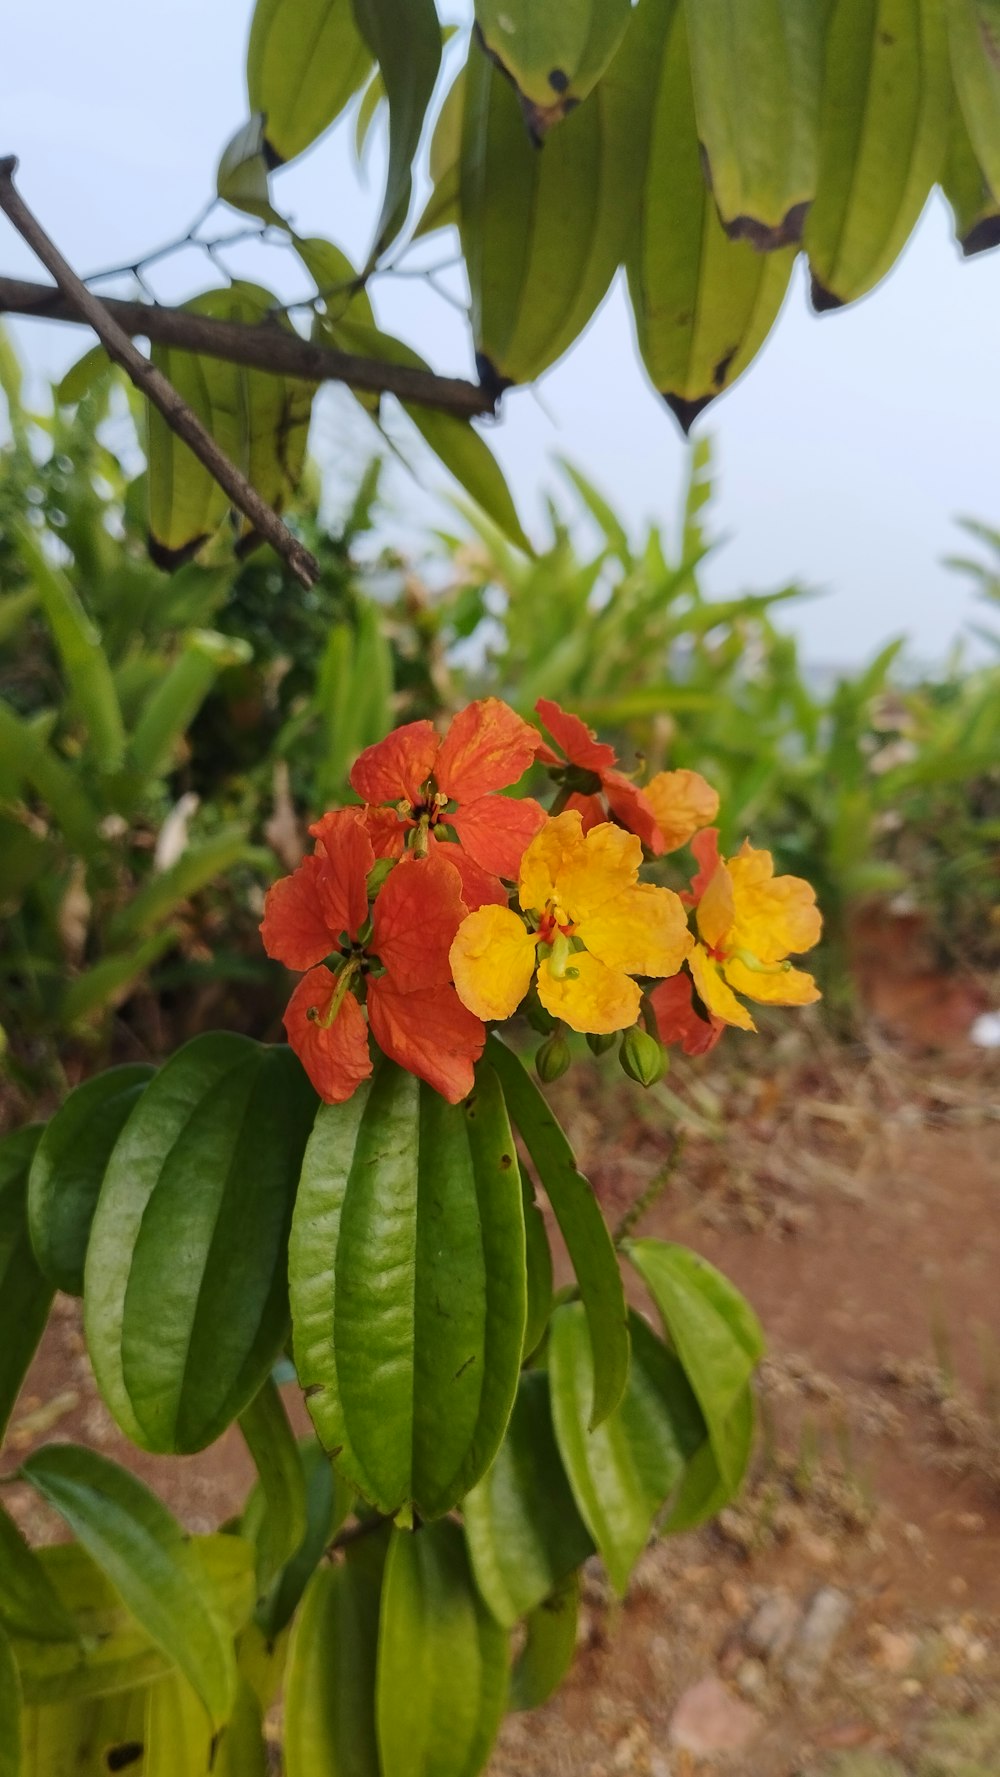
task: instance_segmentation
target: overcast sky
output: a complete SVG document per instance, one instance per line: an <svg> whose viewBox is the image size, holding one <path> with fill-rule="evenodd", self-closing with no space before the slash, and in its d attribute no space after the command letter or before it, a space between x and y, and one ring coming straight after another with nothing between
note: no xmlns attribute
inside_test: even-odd
<svg viewBox="0 0 1000 1777"><path fill-rule="evenodd" d="M808 312L803 279L796 277L771 341L740 383L697 423L713 435L718 475L714 528L727 539L708 567L707 584L720 595L799 580L826 594L782 620L800 633L813 660L847 664L866 655L891 635L905 630L924 659L941 655L976 609L963 583L941 560L962 543L953 521L963 512L1000 525L1000 252L963 264L950 235L948 211L936 197L897 269L874 295L851 310L816 319ZM127 259L184 230L212 190L219 150L246 114L243 64L250 0L36 1L5 8L0 69L0 151L21 157L20 189L72 262L86 273ZM636 532L648 518L674 527L686 465L684 442L638 365L625 300L616 289L580 344L534 391L512 391L490 435L530 529L539 530L539 490L558 484L551 457L565 454L602 488ZM276 180L276 199L301 232L323 234L361 255L378 205L379 148L360 185L340 130ZM378 317L414 342L441 370L470 371L469 342L460 318L415 283L377 283ZM25 321L13 325L21 352L39 375L57 374L81 352L84 337L75 329ZM334 476L354 461L357 433L344 445L344 403L333 400L322 412L317 443ZM273 267L237 249L230 266L263 278L287 300L308 288L285 254L275 253ZM157 294L175 300L213 281L208 263L187 258L156 273ZM401 474L391 490L409 524L438 521L442 508ZM43 278L29 252L0 218L0 273ZM427 490L444 484L433 463L420 471Z"/></svg>

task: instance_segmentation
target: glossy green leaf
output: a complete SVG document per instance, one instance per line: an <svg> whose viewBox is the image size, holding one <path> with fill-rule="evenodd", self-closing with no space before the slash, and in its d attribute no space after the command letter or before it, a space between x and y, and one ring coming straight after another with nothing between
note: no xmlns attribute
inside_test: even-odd
<svg viewBox="0 0 1000 1777"><path fill-rule="evenodd" d="M87 729L89 746L100 770L113 771L120 767L124 754L125 738L122 717L110 663L102 647L100 634L65 573L47 558L38 533L25 523L16 523L17 551L29 570L57 648L71 697Z"/></svg>
<svg viewBox="0 0 1000 1777"><path fill-rule="evenodd" d="M788 284L795 251L759 253L746 241L729 239L721 224L713 197L705 186L696 124L684 9L678 0L645 0L659 21L642 102L648 113L649 151L640 180L638 222L626 256L629 289L641 355L649 375L685 431L709 402L738 379L761 347L778 315Z"/></svg>
<svg viewBox="0 0 1000 1777"><path fill-rule="evenodd" d="M704 1424L679 1362L639 1315L631 1314L632 1360L625 1394L612 1415L593 1432L587 1429L587 1411L592 1383L592 1358L582 1306L572 1303L559 1307L553 1316L548 1349L553 1421L559 1450L579 1510L601 1554L616 1590L624 1595L633 1566L646 1545L657 1518L681 1479L687 1462L704 1440Z"/></svg>
<svg viewBox="0 0 1000 1777"><path fill-rule="evenodd" d="M535 1351L544 1336L553 1301L553 1268L551 1251L544 1217L538 1205L533 1182L522 1173L522 1189L526 1244L527 1310L523 1355L526 1359Z"/></svg>
<svg viewBox="0 0 1000 1777"><path fill-rule="evenodd" d="M23 1466L24 1475L47 1502L59 1512L149 1636L181 1670L198 1693L215 1728L226 1722L235 1698L236 1672L231 1632L221 1599L198 1562L197 1552L168 1511L145 1486L125 1470L95 1452L71 1445L52 1445L30 1457Z"/></svg>
<svg viewBox="0 0 1000 1777"><path fill-rule="evenodd" d="M22 1707L21 1688L16 1663L8 1638L0 1622L0 1777L22 1777Z"/></svg>
<svg viewBox="0 0 1000 1777"><path fill-rule="evenodd" d="M378 1762L375 1715L376 1666L380 1599L380 1572L369 1562L350 1560L338 1566L319 1567L309 1584L292 1635L285 1692L284 1757L287 1777L382 1777Z"/></svg>
<svg viewBox="0 0 1000 1777"><path fill-rule="evenodd" d="M48 1318L53 1289L37 1265L30 1242L27 1211L27 1192L30 1167L43 1130L41 1125L30 1125L0 1140L0 1443L6 1430L8 1420Z"/></svg>
<svg viewBox="0 0 1000 1777"><path fill-rule="evenodd" d="M553 1428L548 1374L542 1370L524 1372L505 1440L490 1470L465 1499L462 1508L467 1543L478 1590L497 1621L509 1628L540 1604L593 1552L593 1542L580 1516L561 1461Z"/></svg>
<svg viewBox="0 0 1000 1777"><path fill-rule="evenodd" d="M964 255L968 257L1000 245L1000 199L992 190L972 145L964 119L956 102L952 114L948 152L941 180L942 188L953 212L955 231Z"/></svg>
<svg viewBox="0 0 1000 1777"><path fill-rule="evenodd" d="M489 1067L479 1069L475 1094L455 1107L409 1074L386 1062L346 1105L321 1108L305 1155L290 1245L289 1268L296 1366L320 1439L335 1455L339 1472L387 1516L414 1505L423 1517L437 1517L460 1500L490 1464L503 1437L515 1395L525 1321L525 1264L521 1188L513 1141L499 1087Z"/></svg>
<svg viewBox="0 0 1000 1777"><path fill-rule="evenodd" d="M435 85L441 61L441 32L433 0L411 0L403 10L396 0L352 0L355 22L373 58L378 62L389 106L389 152L385 192L371 256L372 262L403 228L409 208L412 187L411 169L420 141L425 116Z"/></svg>
<svg viewBox="0 0 1000 1777"><path fill-rule="evenodd" d="M51 1285L70 1294L82 1295L84 1264L93 1216L107 1163L123 1127L155 1071L152 1066L131 1063L94 1076L73 1090L44 1130L31 1165L27 1203L30 1236L36 1260Z"/></svg>
<svg viewBox="0 0 1000 1777"><path fill-rule="evenodd" d="M300 1543L275 1580L270 1592L258 1604L255 1621L272 1642L284 1631L294 1615L307 1585L334 1536L349 1514L354 1500L354 1494L335 1473L330 1458L312 1436L299 1441L299 1457L305 1480L306 1527Z"/></svg>
<svg viewBox="0 0 1000 1777"><path fill-rule="evenodd" d="M713 1439L707 1436L691 1457L661 1529L665 1533L676 1533L692 1529L714 1517L738 1493L747 1469L752 1451L755 1421L754 1396L748 1386L737 1399L727 1418L715 1426ZM721 1469L716 1449L722 1449Z"/></svg>
<svg viewBox="0 0 1000 1777"><path fill-rule="evenodd" d="M951 105L946 29L941 0L833 0L827 29L825 71L821 106L820 171L816 198L807 218L804 239L812 275L813 304L819 309L834 308L868 293L892 267L916 223L945 161Z"/></svg>
<svg viewBox="0 0 1000 1777"><path fill-rule="evenodd" d="M642 1278L662 1318L704 1417L721 1477L729 1484L743 1469L726 1428L732 1412L744 1398L748 1383L764 1351L763 1333L753 1310L731 1283L706 1261L687 1248L653 1239L630 1241L623 1250Z"/></svg>
<svg viewBox="0 0 1000 1777"><path fill-rule="evenodd" d="M769 251L798 241L817 184L819 99L822 65L824 8L819 2L803 6L800 0L687 0L686 8L698 132L705 159L705 169L727 234Z"/></svg>
<svg viewBox="0 0 1000 1777"><path fill-rule="evenodd" d="M267 160L274 166L303 152L338 116L367 77L373 60L358 30L351 0L256 0L247 55L247 86L250 111L264 115Z"/></svg>
<svg viewBox="0 0 1000 1777"><path fill-rule="evenodd" d="M571 1667L576 1649L580 1592L579 1576L574 1573L554 1593L531 1612L526 1621L524 1645L514 1664L511 1674L508 1708L514 1711L525 1711L539 1707L554 1693Z"/></svg>
<svg viewBox="0 0 1000 1777"><path fill-rule="evenodd" d="M29 1546L7 1513L0 1507L0 1623L12 1634L42 1641L74 1641L78 1634L77 1626L52 1583L41 1560Z"/></svg>
<svg viewBox="0 0 1000 1777"><path fill-rule="evenodd" d="M527 121L537 137L578 106L590 93L610 63L630 23L630 0L583 0L573 5L539 5L536 0L476 0L475 19L484 45L521 95Z"/></svg>
<svg viewBox="0 0 1000 1777"><path fill-rule="evenodd" d="M150 1636L124 1604L114 1586L79 1543L66 1543L39 1548L37 1557L62 1604L76 1624L76 1638L46 1642L19 1634L12 1637L27 1703L47 1706L61 1701L93 1699L143 1686L174 1668L172 1658ZM188 1539L183 1558L221 1601L231 1636L237 1634L246 1623L254 1604L253 1548L241 1538L227 1534Z"/></svg>
<svg viewBox="0 0 1000 1777"><path fill-rule="evenodd" d="M217 172L216 187L219 198L240 210L256 216L266 223L282 226L283 220L270 203L269 178L273 157L266 135L266 118L262 112L256 112L233 136L223 152Z"/></svg>
<svg viewBox="0 0 1000 1777"><path fill-rule="evenodd" d="M492 1618L476 1592L460 1527L447 1519L417 1532L394 1531L387 1560L379 1632L376 1706L381 1777L476 1777L486 1762L502 1717L507 1687L509 1650L507 1632Z"/></svg>
<svg viewBox="0 0 1000 1777"><path fill-rule="evenodd" d="M562 1232L586 1310L594 1356L591 1423L597 1425L610 1414L623 1396L629 1367L629 1333L621 1275L611 1238L590 1184L578 1170L571 1147L547 1101L518 1057L493 1035L488 1039L486 1055L501 1083L512 1123L520 1134Z"/></svg>
<svg viewBox="0 0 1000 1777"><path fill-rule="evenodd" d="M93 1221L85 1274L85 1331L98 1385L123 1430L142 1447L165 1451L198 1450L215 1439L256 1394L282 1347L287 1331L286 1243L297 1176L317 1099L291 1051L259 1045L241 1036L217 1033L195 1038L170 1059L147 1088L111 1157Z"/></svg>
<svg viewBox="0 0 1000 1777"><path fill-rule="evenodd" d="M1000 7L997 0L944 0L948 24L952 74L971 144L993 198L1000 202Z"/></svg>
<svg viewBox="0 0 1000 1777"><path fill-rule="evenodd" d="M294 1436L279 1391L270 1376L239 1417L240 1428L260 1477L263 1508L256 1539L258 1586L262 1594L267 1591L280 1570L299 1548L307 1531L306 1482L299 1447Z"/></svg>

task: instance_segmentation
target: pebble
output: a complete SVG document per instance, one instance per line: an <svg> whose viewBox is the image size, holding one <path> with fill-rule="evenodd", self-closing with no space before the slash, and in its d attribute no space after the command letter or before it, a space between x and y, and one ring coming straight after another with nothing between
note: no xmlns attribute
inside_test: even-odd
<svg viewBox="0 0 1000 1777"><path fill-rule="evenodd" d="M766 1694L768 1681L765 1667L761 1659L749 1658L742 1661L735 1674L735 1683L742 1695L750 1700L759 1700Z"/></svg>
<svg viewBox="0 0 1000 1777"><path fill-rule="evenodd" d="M801 1697L808 1697L815 1692L832 1656L834 1647L851 1614L851 1602L845 1593L827 1585L814 1594L799 1625L784 1665L785 1680L793 1693Z"/></svg>
<svg viewBox="0 0 1000 1777"><path fill-rule="evenodd" d="M874 1625L871 1632L875 1662L886 1671L899 1674L905 1672L913 1663L919 1644L916 1636L907 1632L892 1631L882 1625Z"/></svg>
<svg viewBox="0 0 1000 1777"><path fill-rule="evenodd" d="M758 1607L744 1633L744 1641L748 1650L762 1659L780 1662L791 1647L800 1621L800 1610L787 1592L778 1590L766 1595Z"/></svg>
<svg viewBox="0 0 1000 1777"><path fill-rule="evenodd" d="M715 1675L702 1679L683 1693L676 1706L669 1725L670 1744L678 1749L702 1756L745 1749L764 1727L764 1719L758 1710L734 1696Z"/></svg>

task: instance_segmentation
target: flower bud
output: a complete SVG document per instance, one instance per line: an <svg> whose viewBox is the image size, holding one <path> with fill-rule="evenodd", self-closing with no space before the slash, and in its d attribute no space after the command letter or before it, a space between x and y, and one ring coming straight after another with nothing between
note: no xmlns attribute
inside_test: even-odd
<svg viewBox="0 0 1000 1777"><path fill-rule="evenodd" d="M617 1033L587 1033L586 1040L593 1054L598 1056L602 1055L615 1045L618 1039Z"/></svg>
<svg viewBox="0 0 1000 1777"><path fill-rule="evenodd" d="M559 1079L567 1070L571 1062L571 1054L568 1043L560 1031L556 1029L538 1049L535 1059L536 1072L544 1083L552 1083Z"/></svg>
<svg viewBox="0 0 1000 1777"><path fill-rule="evenodd" d="M560 1021L545 1009L538 998L533 985L520 1009L531 1025L539 1034L546 1036L559 1029Z"/></svg>
<svg viewBox="0 0 1000 1777"><path fill-rule="evenodd" d="M622 1039L619 1057L622 1068L629 1077L645 1088L651 1087L662 1078L667 1066L667 1057L659 1042L638 1024L626 1031Z"/></svg>

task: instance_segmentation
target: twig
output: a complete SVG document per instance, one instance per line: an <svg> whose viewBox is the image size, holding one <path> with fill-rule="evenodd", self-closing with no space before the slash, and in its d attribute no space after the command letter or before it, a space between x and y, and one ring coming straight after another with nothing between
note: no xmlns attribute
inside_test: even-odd
<svg viewBox="0 0 1000 1777"><path fill-rule="evenodd" d="M319 579L319 564L222 450L165 376L135 347L129 335L101 301L86 286L69 265L19 195L13 181L17 157L0 158L0 207L53 277L66 300L94 330L108 354L160 411L169 427L188 445L254 528L284 558L292 572L307 589Z"/></svg>
<svg viewBox="0 0 1000 1777"><path fill-rule="evenodd" d="M616 1247L620 1246L630 1235L639 1222L664 1192L675 1175L684 1151L685 1139L682 1133L675 1137L671 1152L666 1162L657 1172L648 1185L623 1214L614 1231L613 1240Z"/></svg>

